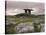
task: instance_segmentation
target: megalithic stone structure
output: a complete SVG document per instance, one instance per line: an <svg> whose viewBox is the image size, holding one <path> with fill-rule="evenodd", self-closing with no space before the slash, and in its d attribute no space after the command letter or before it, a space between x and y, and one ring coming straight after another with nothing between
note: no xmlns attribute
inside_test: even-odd
<svg viewBox="0 0 46 35"><path fill-rule="evenodd" d="M25 10L25 14L27 14L27 11L29 15L31 15L31 11L33 11L33 9L23 9Z"/></svg>

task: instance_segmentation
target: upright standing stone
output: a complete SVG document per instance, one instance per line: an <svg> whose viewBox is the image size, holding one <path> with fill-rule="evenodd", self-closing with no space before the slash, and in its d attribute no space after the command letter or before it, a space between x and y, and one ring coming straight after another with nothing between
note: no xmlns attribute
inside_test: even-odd
<svg viewBox="0 0 46 35"><path fill-rule="evenodd" d="M25 14L27 14L27 9L23 9L25 10Z"/></svg>

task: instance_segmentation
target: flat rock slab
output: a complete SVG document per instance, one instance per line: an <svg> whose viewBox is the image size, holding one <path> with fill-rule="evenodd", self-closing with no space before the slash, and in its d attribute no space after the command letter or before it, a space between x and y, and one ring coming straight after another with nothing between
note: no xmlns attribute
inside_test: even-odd
<svg viewBox="0 0 46 35"><path fill-rule="evenodd" d="M26 23L21 23L16 26L16 32L19 33L24 32L27 33L25 32L30 31L34 32L34 29L33 22L24 22Z"/></svg>

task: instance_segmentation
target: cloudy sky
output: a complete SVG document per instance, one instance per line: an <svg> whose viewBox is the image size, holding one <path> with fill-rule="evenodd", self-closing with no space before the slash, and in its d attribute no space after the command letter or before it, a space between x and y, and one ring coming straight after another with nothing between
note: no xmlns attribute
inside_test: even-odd
<svg viewBox="0 0 46 35"><path fill-rule="evenodd" d="M24 13L24 10L22 9L29 8L35 10L30 13L32 14L39 15L40 14L44 14L44 5L43 1L41 2L30 2L26 1L28 2L22 1L12 1L14 0L10 1L8 0L6 6L7 6L6 11L6 15L15 15L20 13Z"/></svg>

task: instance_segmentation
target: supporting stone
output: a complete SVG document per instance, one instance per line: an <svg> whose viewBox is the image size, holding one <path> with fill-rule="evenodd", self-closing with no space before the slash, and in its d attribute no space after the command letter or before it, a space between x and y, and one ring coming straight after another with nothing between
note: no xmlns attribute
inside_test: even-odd
<svg viewBox="0 0 46 35"><path fill-rule="evenodd" d="M25 14L27 14L27 9L23 9L25 10Z"/></svg>

